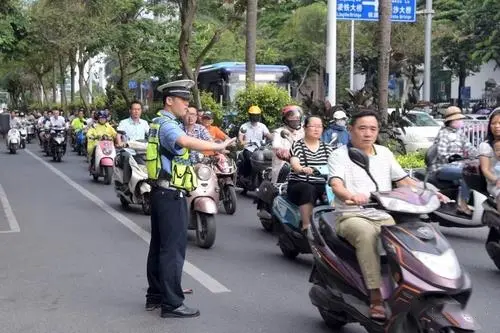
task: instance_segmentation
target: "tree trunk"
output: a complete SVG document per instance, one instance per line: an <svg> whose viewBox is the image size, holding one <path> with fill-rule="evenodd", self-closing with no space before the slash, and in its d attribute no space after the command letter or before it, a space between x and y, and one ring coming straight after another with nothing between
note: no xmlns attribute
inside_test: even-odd
<svg viewBox="0 0 500 333"><path fill-rule="evenodd" d="M84 109L88 109L87 96L87 88L85 83L84 74L85 64L87 61L87 57L83 57L81 53L78 61L77 64L79 72L78 80L79 84L79 93Z"/></svg>
<svg viewBox="0 0 500 333"><path fill-rule="evenodd" d="M463 106L463 98L461 92L462 92L462 88L465 87L466 77L467 79L467 74L464 68L464 66L460 66L459 72L458 75L459 82L458 87L458 106L461 107Z"/></svg>
<svg viewBox="0 0 500 333"><path fill-rule="evenodd" d="M378 40L379 46L378 69L378 106L381 117L382 123L387 123L388 94L389 68L390 63L391 33L391 24L392 4L391 0L379 0L379 21Z"/></svg>
<svg viewBox="0 0 500 333"><path fill-rule="evenodd" d="M247 0L247 14L246 21L247 19L246 30L246 87L247 89L253 86L255 82L256 52L256 42L257 26L257 22L258 0Z"/></svg>
<svg viewBox="0 0 500 333"><path fill-rule="evenodd" d="M61 104L66 107L67 106L66 89L66 64L64 58L60 54L59 59L59 67L61 78L61 85L60 83L61 89Z"/></svg>
<svg viewBox="0 0 500 333"><path fill-rule="evenodd" d="M119 64L120 78L118 82L117 87L125 101L127 106L130 105L130 100L128 92L128 84L127 86L128 79L128 75L127 71L128 63L126 59L123 59L127 57L126 56L122 56L118 51L117 53L117 57L119 61Z"/></svg>
<svg viewBox="0 0 500 333"><path fill-rule="evenodd" d="M57 102L57 87L56 68L56 64L54 60L54 63L52 71L52 100L54 104Z"/></svg>
<svg viewBox="0 0 500 333"><path fill-rule="evenodd" d="M76 63L75 54L72 52L70 52L69 60L70 66L70 75L71 85L70 100L72 104L74 103L75 99L75 81L76 71L75 73Z"/></svg>

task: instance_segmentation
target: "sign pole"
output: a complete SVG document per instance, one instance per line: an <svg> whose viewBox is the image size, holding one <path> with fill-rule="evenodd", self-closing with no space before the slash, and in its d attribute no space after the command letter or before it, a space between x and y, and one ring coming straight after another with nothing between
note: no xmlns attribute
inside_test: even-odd
<svg viewBox="0 0 500 333"><path fill-rule="evenodd" d="M351 41L350 60L350 90L354 90L354 57L355 37L355 24L354 20L351 20Z"/></svg>
<svg viewBox="0 0 500 333"><path fill-rule="evenodd" d="M336 32L337 24L336 25L337 17L337 0L328 0L327 15L327 43L326 66L327 99L333 107L336 105L336 50L337 30Z"/></svg>

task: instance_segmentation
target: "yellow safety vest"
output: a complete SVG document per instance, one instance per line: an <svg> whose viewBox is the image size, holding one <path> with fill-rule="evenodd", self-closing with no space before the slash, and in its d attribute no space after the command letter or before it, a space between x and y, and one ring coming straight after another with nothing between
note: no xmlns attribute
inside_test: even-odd
<svg viewBox="0 0 500 333"><path fill-rule="evenodd" d="M163 155L171 161L171 167L169 180L171 186L177 189L184 190L189 192L195 190L198 185L198 180L193 166L189 158L189 150L184 147L182 155L174 155L160 145L159 133L162 125L167 122L173 122L175 121L164 116L155 118L151 124L148 139L148 143L146 151L146 165L148 173L148 178L151 180L157 180L160 176L162 169L161 155Z"/></svg>

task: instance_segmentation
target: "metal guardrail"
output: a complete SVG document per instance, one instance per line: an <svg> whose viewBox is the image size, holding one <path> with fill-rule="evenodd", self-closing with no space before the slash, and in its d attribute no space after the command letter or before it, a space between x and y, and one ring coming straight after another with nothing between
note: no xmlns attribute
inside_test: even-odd
<svg viewBox="0 0 500 333"><path fill-rule="evenodd" d="M484 141L486 137L487 133L488 120L465 120L463 130L468 137L472 144L476 147L478 147L480 143Z"/></svg>
<svg viewBox="0 0 500 333"><path fill-rule="evenodd" d="M488 120L479 120L465 119L464 122L463 132L467 135L472 144L476 147L478 147L480 143L484 141L486 137L487 133ZM442 123L444 119L435 118L435 120Z"/></svg>

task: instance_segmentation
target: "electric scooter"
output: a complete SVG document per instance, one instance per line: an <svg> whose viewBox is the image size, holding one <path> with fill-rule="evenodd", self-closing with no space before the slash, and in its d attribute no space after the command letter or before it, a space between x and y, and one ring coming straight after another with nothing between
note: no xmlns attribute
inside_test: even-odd
<svg viewBox="0 0 500 333"><path fill-rule="evenodd" d="M337 330L349 323L359 323L370 332L383 333L419 333L423 332L448 333L473 333L479 328L472 316L464 310L471 296L472 286L469 275L462 269L454 252L449 243L436 227L429 223L425 223L419 218L423 214L430 214L441 206L435 191L405 187L386 192L379 192L376 184L377 190L371 196L374 203L359 207L317 207L314 211L308 238L314 261L309 281L313 284L309 293L310 299L329 328ZM385 304L387 320L381 321L372 319L369 314L369 294L358 263L355 248L336 234L336 221L345 214L356 214L371 219L385 219L392 215L397 225L381 226L379 253L381 257L381 266L382 282L381 291ZM362 151L350 147L349 152L350 159L376 183L369 171L369 159Z"/></svg>

